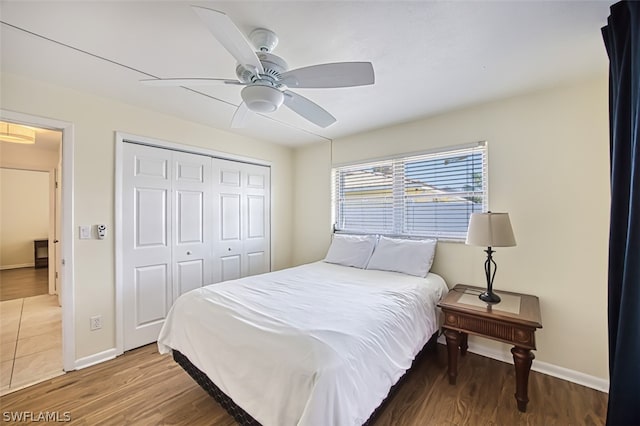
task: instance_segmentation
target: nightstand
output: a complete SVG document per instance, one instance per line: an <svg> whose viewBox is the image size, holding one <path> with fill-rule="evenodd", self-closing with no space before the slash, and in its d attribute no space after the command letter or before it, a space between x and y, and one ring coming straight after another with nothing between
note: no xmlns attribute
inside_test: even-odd
<svg viewBox="0 0 640 426"><path fill-rule="evenodd" d="M34 268L43 268L48 267L48 239L42 239L40 240L34 240Z"/></svg>
<svg viewBox="0 0 640 426"><path fill-rule="evenodd" d="M444 318L443 325L448 351L448 372L450 384L455 385L457 376L458 351L465 356L468 347L467 343L468 333L514 345L512 351L516 373L516 391L515 396L519 410L525 413L528 400L528 378L534 356L531 351L536 349L535 340L535 329L542 328L539 301L536 296L502 291L496 291L502 299L501 303L493 305L487 304L477 297L485 288L457 284L438 305L442 309Z"/></svg>

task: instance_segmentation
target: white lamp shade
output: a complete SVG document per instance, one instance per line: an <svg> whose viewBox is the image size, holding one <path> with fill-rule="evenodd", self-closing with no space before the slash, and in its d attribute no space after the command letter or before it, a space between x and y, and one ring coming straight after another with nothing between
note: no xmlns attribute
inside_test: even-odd
<svg viewBox="0 0 640 426"><path fill-rule="evenodd" d="M490 212L486 213L471 213L466 240L466 244L471 245L489 247L506 247L515 246L516 244L508 213L497 213Z"/></svg>

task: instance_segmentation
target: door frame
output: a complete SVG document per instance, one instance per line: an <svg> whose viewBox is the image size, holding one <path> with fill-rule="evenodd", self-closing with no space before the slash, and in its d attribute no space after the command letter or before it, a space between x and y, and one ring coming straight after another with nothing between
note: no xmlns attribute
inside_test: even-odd
<svg viewBox="0 0 640 426"><path fill-rule="evenodd" d="M124 272L123 247L123 225L124 221L123 214L123 184L124 172L123 168L124 148L124 143L132 143L176 151L201 155L269 167L271 177L273 169L272 162L217 151L201 147L188 145L142 136L116 130L115 135L115 231L114 235L115 239L115 318L116 356L122 355L124 351L124 316L123 305L124 301L123 294L124 290L123 277ZM271 270L273 259L273 247L270 247L270 254L269 265ZM272 236L272 223L271 218L268 225ZM273 196L268 209L273 210ZM271 237L270 246L273 241Z"/></svg>
<svg viewBox="0 0 640 426"><path fill-rule="evenodd" d="M62 313L62 355L64 371L71 371L76 369L75 361L75 299L74 276L74 184L74 172L73 168L74 156L74 123L23 113L8 110L0 109L0 119L25 125L58 131L62 131L62 177L61 181L62 197L62 222L60 240L60 249L62 253L61 266L59 264Z"/></svg>

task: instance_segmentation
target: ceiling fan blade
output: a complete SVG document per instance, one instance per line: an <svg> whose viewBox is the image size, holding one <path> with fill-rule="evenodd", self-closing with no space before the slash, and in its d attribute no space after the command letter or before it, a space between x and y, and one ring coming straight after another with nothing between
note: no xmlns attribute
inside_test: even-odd
<svg viewBox="0 0 640 426"><path fill-rule="evenodd" d="M245 102L242 102L234 113L231 124L231 128L244 128L246 124L247 118L253 113L248 107Z"/></svg>
<svg viewBox="0 0 640 426"><path fill-rule="evenodd" d="M212 9L196 6L191 6L206 25L209 30L216 38L240 64L251 67L256 69L258 73L264 73L264 69L253 48L238 28L233 22L225 13Z"/></svg>
<svg viewBox="0 0 640 426"><path fill-rule="evenodd" d="M280 81L289 87L304 88L329 88L350 87L375 84L375 77L373 67L370 62L342 62L338 63L330 63L310 66L291 70L282 74Z"/></svg>
<svg viewBox="0 0 640 426"><path fill-rule="evenodd" d="M320 127L325 128L336 122L336 118L331 115L331 114L315 103L301 95L295 93L285 89L284 94L284 104L289 108L304 118L317 125Z"/></svg>
<svg viewBox="0 0 640 426"><path fill-rule="evenodd" d="M145 79L140 81L143 85L152 86L207 86L225 84L243 85L245 84L236 80L209 78L168 78L166 79Z"/></svg>

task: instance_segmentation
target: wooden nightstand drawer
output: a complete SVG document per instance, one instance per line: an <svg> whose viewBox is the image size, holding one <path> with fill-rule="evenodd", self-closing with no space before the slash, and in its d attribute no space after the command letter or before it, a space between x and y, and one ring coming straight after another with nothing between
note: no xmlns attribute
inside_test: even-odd
<svg viewBox="0 0 640 426"><path fill-rule="evenodd" d="M452 312L444 311L445 320L443 325L448 328L452 328L462 332L474 334L485 337L488 337L511 344L515 344L530 349L536 349L535 344L535 328L528 328L512 324L505 323L501 321L494 321L475 316Z"/></svg>

